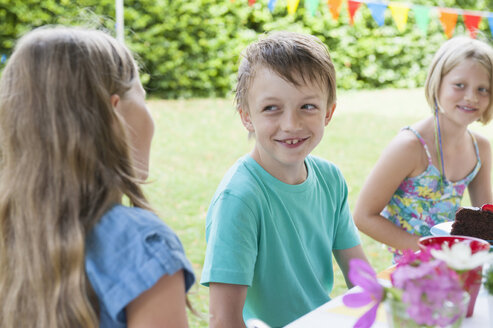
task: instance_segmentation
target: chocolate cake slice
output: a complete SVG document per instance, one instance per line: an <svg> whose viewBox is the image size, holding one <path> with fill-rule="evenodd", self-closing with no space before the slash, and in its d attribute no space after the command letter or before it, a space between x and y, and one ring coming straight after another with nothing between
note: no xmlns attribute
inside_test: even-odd
<svg viewBox="0 0 493 328"><path fill-rule="evenodd" d="M480 208L472 207L462 207L457 211L454 223L452 224L451 235L460 235L474 237L483 239L493 243L493 205L487 204L489 205L484 205Z"/></svg>

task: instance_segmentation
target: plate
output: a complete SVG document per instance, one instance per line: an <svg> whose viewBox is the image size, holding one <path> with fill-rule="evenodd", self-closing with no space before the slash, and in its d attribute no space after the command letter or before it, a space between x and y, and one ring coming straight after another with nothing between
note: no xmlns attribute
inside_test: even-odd
<svg viewBox="0 0 493 328"><path fill-rule="evenodd" d="M453 222L444 222L433 226L430 230L430 232L432 236L450 236L450 234L452 227ZM493 241L485 240L490 243L490 252L493 252Z"/></svg>
<svg viewBox="0 0 493 328"><path fill-rule="evenodd" d="M449 236L451 231L453 222L443 222L432 227L430 230L431 235L436 236Z"/></svg>

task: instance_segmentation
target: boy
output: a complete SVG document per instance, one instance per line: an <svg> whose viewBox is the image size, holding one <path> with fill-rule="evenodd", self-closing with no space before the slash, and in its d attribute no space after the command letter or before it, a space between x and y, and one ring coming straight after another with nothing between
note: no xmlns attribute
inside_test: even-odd
<svg viewBox="0 0 493 328"><path fill-rule="evenodd" d="M207 248L201 283L210 287L210 327L245 327L244 320L257 317L273 327L283 326L328 301L333 284L332 250L349 286L347 275L349 259L356 257L365 259L347 202L347 186L340 172L333 164L309 154L319 143L335 109L336 88L335 73L327 48L315 37L296 33L278 32L250 45L246 50L239 68L236 95L237 108L244 126L255 139L255 145L251 153L239 159L224 177L214 196L207 214L206 230Z"/></svg>

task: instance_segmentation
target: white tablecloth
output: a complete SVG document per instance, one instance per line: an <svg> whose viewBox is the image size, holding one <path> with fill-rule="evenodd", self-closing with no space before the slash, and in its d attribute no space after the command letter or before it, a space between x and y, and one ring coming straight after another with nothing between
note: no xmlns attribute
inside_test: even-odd
<svg viewBox="0 0 493 328"><path fill-rule="evenodd" d="M324 304L318 308L289 324L284 328L325 328L329 327L340 328L350 328L366 310L366 308L352 309L344 306L341 295ZM488 295L485 289L482 288L477 298L473 316L469 318L465 318L462 324L462 328L493 328L493 313L489 313L488 297L493 303L493 296ZM378 311L376 321L372 327L379 328L386 328L388 327L385 309L382 304Z"/></svg>

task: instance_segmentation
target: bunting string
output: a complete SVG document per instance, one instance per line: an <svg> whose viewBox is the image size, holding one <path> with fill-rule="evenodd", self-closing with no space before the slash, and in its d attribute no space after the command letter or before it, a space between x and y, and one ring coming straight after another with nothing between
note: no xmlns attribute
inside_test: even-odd
<svg viewBox="0 0 493 328"><path fill-rule="evenodd" d="M472 38L476 38L477 30L483 17L487 20L492 36L493 34L493 12L473 10L467 10L459 8L449 8L434 6L420 5L404 2L369 0L327 0L327 4L332 17L335 21L339 19L342 4L346 1L350 25L354 25L354 16L363 3L365 4L378 26L383 26L385 19L385 13L388 8L398 30L402 32L406 29L407 21L410 10L415 18L416 26L426 34L430 20L431 13L436 12L447 38L452 38L458 20L458 16L462 16L466 28ZM304 3L308 13L312 16L315 16L320 0L305 0ZM287 4L288 14L293 15L297 10L300 0L287 0ZM268 7L270 11L274 10L277 0L264 0L268 2ZM257 0L248 0L249 5L253 6Z"/></svg>

